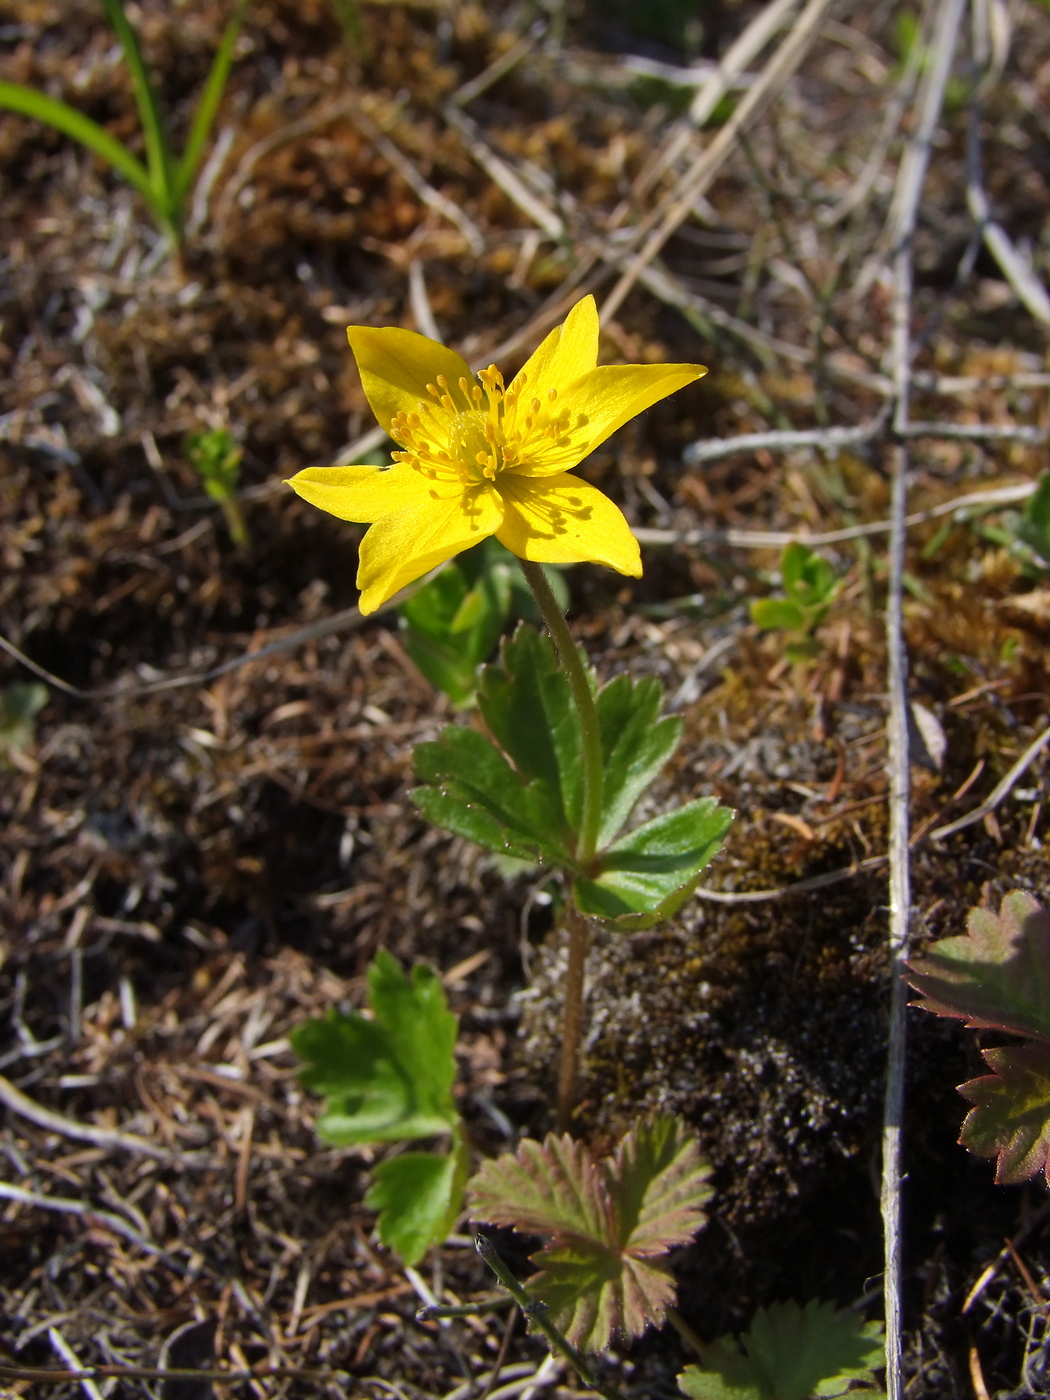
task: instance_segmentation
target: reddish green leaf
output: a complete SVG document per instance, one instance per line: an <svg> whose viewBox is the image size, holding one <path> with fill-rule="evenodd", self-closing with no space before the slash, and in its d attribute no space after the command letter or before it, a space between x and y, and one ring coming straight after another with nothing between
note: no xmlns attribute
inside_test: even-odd
<svg viewBox="0 0 1050 1400"><path fill-rule="evenodd" d="M688 1241L706 1220L701 1207L711 1194L706 1182L709 1169L701 1162L693 1134L680 1119L662 1116L636 1127L623 1139L613 1156L597 1163L585 1146L565 1136L548 1135L543 1144L525 1139L517 1152L484 1164L469 1186L475 1217L548 1237L549 1242L533 1257L541 1271L529 1281L529 1290L548 1305L555 1322L574 1345L591 1352L606 1348L614 1332L637 1337L650 1322L660 1324L674 1297L674 1282L663 1260L670 1248Z"/></svg>
<svg viewBox="0 0 1050 1400"><path fill-rule="evenodd" d="M981 1052L994 1074L969 1081L958 1090L973 1106L963 1123L959 1142L977 1155L997 1158L996 1183L1017 1185L1043 1171L1050 1185L1050 1046L1033 1041L1023 1046L991 1049Z"/></svg>
<svg viewBox="0 0 1050 1400"><path fill-rule="evenodd" d="M1016 891L1004 897L999 915L985 908L972 909L967 920L968 934L934 943L926 957L910 961L905 974L909 983L924 995L915 1005L941 1015L959 1018L972 1028L991 1028L1032 1037L1050 1043L1050 915L1026 892Z"/></svg>

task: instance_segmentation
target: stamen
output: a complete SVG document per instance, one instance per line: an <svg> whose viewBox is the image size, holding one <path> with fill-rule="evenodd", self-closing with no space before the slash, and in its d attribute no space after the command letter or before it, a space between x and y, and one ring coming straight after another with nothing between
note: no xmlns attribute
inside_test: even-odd
<svg viewBox="0 0 1050 1400"><path fill-rule="evenodd" d="M557 396L557 388L551 388L548 392L548 400L552 403L556 400Z"/></svg>

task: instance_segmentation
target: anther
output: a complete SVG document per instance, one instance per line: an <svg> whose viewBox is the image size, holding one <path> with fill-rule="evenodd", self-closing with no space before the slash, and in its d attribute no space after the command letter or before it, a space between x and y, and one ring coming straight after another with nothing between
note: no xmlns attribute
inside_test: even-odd
<svg viewBox="0 0 1050 1400"><path fill-rule="evenodd" d="M556 400L557 396L557 388L551 388L548 392L548 400L552 403Z"/></svg>

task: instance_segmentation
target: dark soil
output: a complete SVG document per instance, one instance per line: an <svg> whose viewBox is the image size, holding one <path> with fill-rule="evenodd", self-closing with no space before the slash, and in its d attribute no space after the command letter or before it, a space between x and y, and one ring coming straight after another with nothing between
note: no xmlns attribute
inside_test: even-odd
<svg viewBox="0 0 1050 1400"><path fill-rule="evenodd" d="M362 1001L364 970L377 947L439 968L461 1022L461 1105L480 1151L500 1151L510 1133L549 1129L563 954L555 888L501 875L478 851L424 825L406 800L413 746L456 717L407 659L393 612L299 635L355 603L356 530L311 509L280 484L301 466L351 457L373 425L344 335L347 323L420 325L409 272L417 263L441 335L475 361L526 331L499 363L512 371L560 314L543 311L628 204L627 227L674 183L675 167L645 196L637 183L689 98L651 66L718 58L758 8L749 2L707 6L570 6L563 46L539 41L509 72L462 104L476 128L457 127L446 104L534 22L532 10L464 4L364 5L360 43L346 41L330 0L253 0L218 124L230 143L180 259L165 251L142 201L72 142L27 119L0 117L0 634L53 679L30 741L0 754L0 1073L38 1105L77 1123L162 1143L163 1161L8 1113L0 1137L0 1184L83 1204L87 1214L10 1200L2 1212L4 1362L154 1364L164 1338L192 1319L217 1322L216 1358L302 1372L252 1384L257 1395L337 1393L337 1367L366 1395L446 1395L491 1367L502 1338L502 1313L447 1328L413 1322L419 1288L376 1240L361 1201L371 1154L319 1146L286 1035L310 1013ZM731 530L823 531L887 516L887 451L742 453L688 468L681 452L694 439L869 420L885 401L888 282L866 276L891 204L900 140L856 213L833 225L823 217L859 175L902 70L896 7L842 2L793 79L664 251L669 301L640 285L603 329L603 361L701 360L710 376L625 429L582 468L644 529L722 531L706 545L647 546L638 585L591 567L570 571L573 623L600 674L658 674L686 722L686 738L651 807L714 793L739 815L699 897L659 932L598 938L589 971L590 1028L577 1129L604 1148L640 1110L672 1109L695 1123L716 1184L710 1225L676 1260L682 1314L704 1340L747 1324L756 1306L789 1297L880 1304L878 1164L887 1000L885 869L870 867L826 888L754 904L708 898L783 887L886 852L884 534L838 543L824 551L845 579L810 666L793 669L748 620L747 601L770 591L779 550L734 545ZM1050 1276L1045 1184L996 1189L992 1167L954 1145L965 1106L953 1087L980 1070L977 1037L915 1011L909 1024L906 1221L909 1396L1039 1393L1050 1389L1043 1331ZM1005 546L1003 513L933 519L911 530L906 628L913 698L938 719L948 744L942 766L912 766L914 831L959 816L983 800L1046 722L1048 585ZM966 265L965 96L953 96L930 172L917 245L915 419L1045 426L1050 422L1045 329L1025 312L986 253ZM1050 281L1050 25L1028 0L1015 8L1006 65L985 98L986 179L997 218ZM1045 753L989 818L913 855L914 931L919 944L962 931L966 909L1016 888L1047 892ZM100 7L81 0L0 0L0 77L61 95L134 145L135 103ZM230 4L128 5L181 144ZM1038 476L1046 448L926 438L915 442L910 510ZM226 425L241 443L250 549L238 552L185 457L187 433ZM669 1328L609 1359L632 1395L671 1395L687 1352ZM461 1300L490 1288L464 1224L424 1271L432 1291ZM477 158L483 141L566 231L548 237ZM507 1365L540 1360L539 1341L517 1337ZM35 679L5 652L0 687Z"/></svg>

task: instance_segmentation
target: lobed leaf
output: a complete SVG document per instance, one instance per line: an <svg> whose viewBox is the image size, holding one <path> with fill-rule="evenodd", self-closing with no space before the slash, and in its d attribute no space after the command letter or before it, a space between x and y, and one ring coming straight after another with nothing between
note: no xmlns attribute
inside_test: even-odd
<svg viewBox="0 0 1050 1400"><path fill-rule="evenodd" d="M995 1179L998 1184L1019 1184L1042 1172L1050 1185L1050 1046L1035 1041L1024 1045L983 1050L983 1057L994 1073L959 1085L959 1092L974 1106L965 1117L959 1142L976 1155L997 1158Z"/></svg>
<svg viewBox="0 0 1050 1400"><path fill-rule="evenodd" d="M571 857L566 844L571 838L565 828L560 798L543 780L523 781L491 741L473 729L451 726L444 728L440 741L418 745L414 753L417 772L426 785L409 793L413 801L431 821L499 853L529 860L544 860L571 867Z"/></svg>
<svg viewBox="0 0 1050 1400"><path fill-rule="evenodd" d="M706 1183L708 1168L701 1162L693 1134L680 1119L661 1116L629 1132L613 1156L597 1163L584 1145L566 1136L548 1135L543 1144L525 1139L516 1152L485 1163L470 1183L469 1192L475 1217L550 1238L533 1259L541 1271L530 1280L530 1290L548 1306L555 1321L573 1344L591 1352L604 1349L615 1332L637 1337L650 1322L660 1324L674 1297L674 1282L664 1261L668 1250L691 1239L706 1219L701 1208L711 1193Z"/></svg>
<svg viewBox="0 0 1050 1400"><path fill-rule="evenodd" d="M291 1033L293 1046L306 1065L299 1075L304 1085L326 1097L326 1108L316 1125L320 1137L341 1145L400 1141L451 1133L459 1120L452 1097L457 1020L448 1010L440 980L432 970L417 964L409 980L386 950L380 950L368 971L369 999L376 1018L370 1021L356 1011L345 1016L332 1011L326 1017L309 1021Z"/></svg>
<svg viewBox="0 0 1050 1400"><path fill-rule="evenodd" d="M705 1349L702 1366L689 1366L679 1377L680 1389L694 1400L804 1400L808 1397L835 1397L851 1392L856 1383L874 1386L873 1371L885 1363L879 1323L866 1323L854 1315L836 1319L834 1305L813 1299L802 1308L792 1300L757 1311L749 1331L738 1342L728 1335Z"/></svg>
<svg viewBox="0 0 1050 1400"><path fill-rule="evenodd" d="M1030 894L1018 890L1004 897L999 914L984 908L971 909L967 921L967 934L942 940L932 945L925 957L908 962L905 975L909 983L924 995L914 1004L941 1016L956 1017L972 1028L990 1028L1028 1036L1050 1043L1050 916Z"/></svg>
<svg viewBox="0 0 1050 1400"><path fill-rule="evenodd" d="M417 1263L431 1246L444 1240L452 1230L462 1203L464 1187L469 1169L469 1156L461 1130L457 1129L452 1151L445 1155L429 1152L410 1152L388 1159L372 1170L373 1183L364 1197L365 1206L378 1212L378 1232L383 1243L395 1250L408 1266Z"/></svg>
<svg viewBox="0 0 1050 1400"><path fill-rule="evenodd" d="M582 913L612 922L621 929L645 928L671 916L696 888L703 870L721 846L734 814L711 797L690 802L633 830L602 853L600 873L593 878L576 878L573 897Z"/></svg>
<svg viewBox="0 0 1050 1400"><path fill-rule="evenodd" d="M660 719L664 689L654 677L636 681L621 675L605 686L597 694L596 705L601 733L603 761L602 816L598 846L604 847L618 836L638 799L666 764L676 749L681 733L682 721L673 715Z"/></svg>
<svg viewBox="0 0 1050 1400"><path fill-rule="evenodd" d="M566 846L572 845L572 835L579 830L582 804L582 739L568 675L560 668L552 641L529 626L521 625L502 645L500 662L484 667L479 677L478 706L492 735L525 780L538 781L549 796L551 814L558 824L552 828Z"/></svg>

